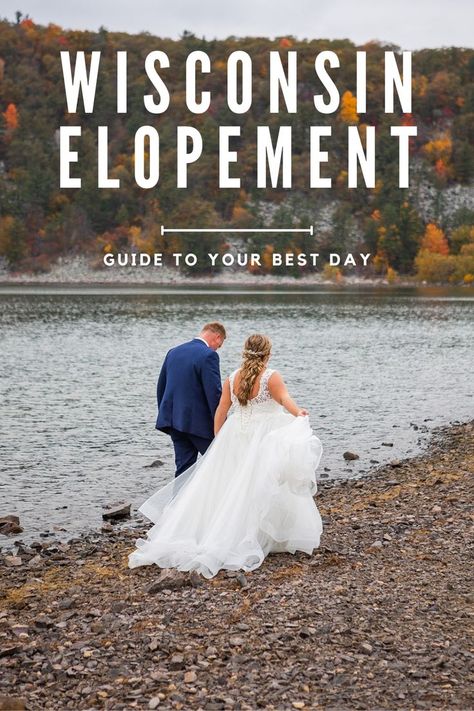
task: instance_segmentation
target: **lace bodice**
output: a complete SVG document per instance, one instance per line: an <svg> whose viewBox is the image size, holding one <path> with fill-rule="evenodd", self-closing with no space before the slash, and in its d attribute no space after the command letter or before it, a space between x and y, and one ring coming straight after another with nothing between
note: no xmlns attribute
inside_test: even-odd
<svg viewBox="0 0 474 711"><path fill-rule="evenodd" d="M234 392L234 379L239 370L240 369L235 370L229 377L229 381L232 405L236 407L244 409L248 408L252 408L256 405L260 405L269 401L274 402L268 388L268 382L271 376L276 371L268 368L261 374L259 388L257 395L249 400L248 404L244 406L240 405L237 397Z"/></svg>

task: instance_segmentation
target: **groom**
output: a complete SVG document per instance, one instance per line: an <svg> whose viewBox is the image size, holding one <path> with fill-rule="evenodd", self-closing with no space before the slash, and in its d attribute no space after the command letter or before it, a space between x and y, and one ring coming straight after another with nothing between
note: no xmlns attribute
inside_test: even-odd
<svg viewBox="0 0 474 711"><path fill-rule="evenodd" d="M157 387L158 413L156 428L170 435L174 446L176 469L176 477L197 461L198 452L204 455L214 436L213 419L222 391L219 363L219 357L216 351L221 347L226 337L225 327L220 322L210 322L204 326L200 334L190 341L171 349L167 354L160 373Z"/></svg>

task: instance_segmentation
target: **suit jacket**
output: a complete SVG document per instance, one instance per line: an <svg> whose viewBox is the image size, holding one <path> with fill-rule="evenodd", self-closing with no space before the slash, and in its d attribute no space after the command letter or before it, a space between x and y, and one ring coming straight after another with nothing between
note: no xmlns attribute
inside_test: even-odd
<svg viewBox="0 0 474 711"><path fill-rule="evenodd" d="M170 350L167 354L160 373L157 386L158 413L156 429L169 433L171 429L209 439L214 437L213 421L215 412L221 396L222 388L218 354L199 339L196 338Z"/></svg>

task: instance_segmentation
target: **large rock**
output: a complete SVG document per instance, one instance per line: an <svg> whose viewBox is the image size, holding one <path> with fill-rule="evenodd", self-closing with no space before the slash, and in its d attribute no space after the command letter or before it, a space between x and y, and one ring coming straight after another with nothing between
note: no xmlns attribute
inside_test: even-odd
<svg viewBox="0 0 474 711"><path fill-rule="evenodd" d="M343 458L348 461L356 460L359 459L359 455L355 453L348 451L347 451L343 453Z"/></svg>
<svg viewBox="0 0 474 711"><path fill-rule="evenodd" d="M158 579L148 586L147 593L155 593L165 589L172 590L180 589L187 586L192 585L190 577L183 573L174 569L163 569Z"/></svg>
<svg viewBox="0 0 474 711"><path fill-rule="evenodd" d="M130 516L131 507L130 503L121 502L117 502L109 505L104 506L102 516L103 519L115 519L126 518Z"/></svg>
<svg viewBox="0 0 474 711"><path fill-rule="evenodd" d="M4 535L15 535L23 532L23 529L20 525L20 520L18 516L14 515L8 515L6 516L0 517L0 533Z"/></svg>

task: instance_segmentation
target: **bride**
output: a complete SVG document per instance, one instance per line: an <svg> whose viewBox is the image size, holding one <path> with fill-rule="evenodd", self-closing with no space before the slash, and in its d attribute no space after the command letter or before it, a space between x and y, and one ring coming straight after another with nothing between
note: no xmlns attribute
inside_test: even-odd
<svg viewBox="0 0 474 711"><path fill-rule="evenodd" d="M271 342L266 336L254 334L245 341L242 366L226 379L220 402L215 414L215 438L207 451L194 465L148 499L138 510L154 523L145 539L136 540L136 550L129 555L129 567L156 564L162 568L176 568L182 571L194 570L208 578L215 576L220 569L250 571L259 567L268 553L304 551L309 554L318 546L322 528L321 518L313 498L316 491L316 471L322 452L321 442L312 432L306 410L302 409L291 399L281 375L267 366L271 352Z"/></svg>

